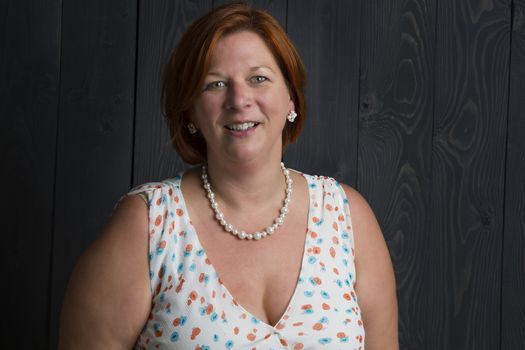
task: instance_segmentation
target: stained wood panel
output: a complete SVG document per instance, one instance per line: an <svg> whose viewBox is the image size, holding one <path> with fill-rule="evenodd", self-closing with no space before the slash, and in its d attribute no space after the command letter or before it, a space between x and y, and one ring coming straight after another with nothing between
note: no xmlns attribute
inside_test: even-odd
<svg viewBox="0 0 525 350"><path fill-rule="evenodd" d="M0 321L2 332L2 347L8 348L46 349L48 340L48 314L49 284L52 232L54 175L55 169L55 151L60 65L60 38L61 14L60 1L1 1L0 6L0 113L1 125L0 130L0 179L4 198L0 203L2 241L1 260L3 281L2 306L3 316Z"/></svg>
<svg viewBox="0 0 525 350"><path fill-rule="evenodd" d="M429 295L431 302L427 311L427 349L497 349L500 345L500 306L502 239L506 132L507 122L510 1L477 2L437 1L434 143L432 158L432 208L429 245L431 261Z"/></svg>
<svg viewBox="0 0 525 350"><path fill-rule="evenodd" d="M358 171L357 188L369 201L377 217L384 234L394 265L398 298L400 345L402 349L425 349L428 335L425 328L426 310L431 301L428 297L428 277L431 267L428 257L432 248L429 244L431 205L430 200L433 106L435 11L435 0L394 1L364 1L362 7L361 56Z"/></svg>
<svg viewBox="0 0 525 350"><path fill-rule="evenodd" d="M525 142L522 135L525 131L525 0L474 0L348 1L252 0L251 4L269 11L282 23L301 53L308 70L307 100L309 109L305 131L297 144L291 146L284 157L287 165L309 173L330 175L357 188L369 201L381 225L394 263L398 290L401 349L521 349L525 341ZM186 168L169 143L166 125L160 111L160 78L164 63L185 28L200 15L228 0L168 1L5 1L0 3L0 70L3 78L0 87L0 142L2 169L0 176L6 196L1 205L5 239L2 260L8 285L2 325L8 336L2 343L9 348L56 349L58 315L69 274L81 251L93 240L109 216L117 199L133 185L166 178ZM31 330L27 326L28 314L31 318Z"/></svg>
<svg viewBox="0 0 525 350"><path fill-rule="evenodd" d="M355 186L357 147L357 125L359 70L359 47L360 23L359 2L339 1L302 1L290 0L288 4L287 31L300 53L307 69L308 79L306 92L308 113L307 112L305 129L298 142L290 146L285 156L287 166L312 174L333 176L340 181Z"/></svg>
<svg viewBox="0 0 525 350"><path fill-rule="evenodd" d="M525 343L525 151L525 96L525 0L515 0L512 16L513 22L511 36L511 54L509 78L510 80L506 171L505 194L505 216L503 240L504 244L502 274L501 349L510 349L515 350L522 349Z"/></svg>
<svg viewBox="0 0 525 350"><path fill-rule="evenodd" d="M129 189L131 178L132 137L133 133L136 26L137 2L127 1L68 1L63 4L63 14L60 101L58 135L58 145L55 198L53 262L51 309L50 348L56 348L58 316L66 285L73 266L80 254L95 237L109 217L118 198Z"/></svg>
<svg viewBox="0 0 525 350"><path fill-rule="evenodd" d="M160 108L160 95L161 79L163 68L180 37L187 27L196 19L212 8L212 0L186 1L178 1L164 0L162 1L145 1L140 3L139 14L139 31L138 44L136 125L135 136L133 185L136 185L151 181L157 181L172 177L182 170L189 168L179 157L170 142L168 128Z"/></svg>
<svg viewBox="0 0 525 350"><path fill-rule="evenodd" d="M279 0L251 0L245 2L255 8L267 11L269 13L275 18L277 19L283 28L286 28L286 16L287 12L286 9L287 5L287 1ZM228 0L213 0L213 6L214 8L227 3L231 3L236 1Z"/></svg>

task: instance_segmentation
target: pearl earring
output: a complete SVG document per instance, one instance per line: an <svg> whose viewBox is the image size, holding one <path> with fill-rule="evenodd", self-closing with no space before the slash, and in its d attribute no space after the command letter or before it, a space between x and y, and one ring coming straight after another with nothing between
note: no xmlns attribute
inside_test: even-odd
<svg viewBox="0 0 525 350"><path fill-rule="evenodd" d="M197 130L194 124L190 122L191 123L188 123L187 127L190 134L194 134L198 131Z"/></svg>
<svg viewBox="0 0 525 350"><path fill-rule="evenodd" d="M288 121L292 123L293 123L296 117L297 117L297 112L296 114L295 110L292 110L288 113L287 117Z"/></svg>

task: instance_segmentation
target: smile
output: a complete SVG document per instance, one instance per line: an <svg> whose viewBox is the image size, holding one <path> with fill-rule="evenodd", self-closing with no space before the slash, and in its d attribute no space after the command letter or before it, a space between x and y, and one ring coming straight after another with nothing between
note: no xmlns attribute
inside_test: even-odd
<svg viewBox="0 0 525 350"><path fill-rule="evenodd" d="M252 128L253 128L260 124L259 123L253 122L247 122L243 123L238 123L230 124L225 126L226 128L232 131L245 131Z"/></svg>

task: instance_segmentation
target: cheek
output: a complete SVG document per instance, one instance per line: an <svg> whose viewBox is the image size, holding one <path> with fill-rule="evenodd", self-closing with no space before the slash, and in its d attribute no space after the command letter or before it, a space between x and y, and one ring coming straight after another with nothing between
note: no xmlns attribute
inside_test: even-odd
<svg viewBox="0 0 525 350"><path fill-rule="evenodd" d="M286 91L272 91L272 92L265 94L261 100L267 110L271 110L273 115L274 114L277 116L285 116L288 111L289 105L289 99Z"/></svg>
<svg viewBox="0 0 525 350"><path fill-rule="evenodd" d="M213 117L221 108L221 102L217 96L207 96L199 99L195 104L194 108L195 114L194 114L197 120L201 120L205 119L207 120Z"/></svg>

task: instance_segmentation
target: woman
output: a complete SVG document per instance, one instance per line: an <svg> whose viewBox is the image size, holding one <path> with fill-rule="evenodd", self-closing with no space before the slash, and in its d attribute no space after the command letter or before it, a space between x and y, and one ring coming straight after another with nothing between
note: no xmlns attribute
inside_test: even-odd
<svg viewBox="0 0 525 350"><path fill-rule="evenodd" d="M299 55L278 23L270 15L239 4L217 8L194 23L183 36L168 64L164 77L163 103L174 145L185 162L202 165L163 182L145 184L134 189L121 199L103 233L82 257L73 274L64 303L61 321L60 348L65 349L157 349L364 349L397 349L397 308L394 277L388 252L378 224L368 204L355 190L330 178L311 176L286 168L281 162L284 149L297 138L305 119L304 85L305 73Z"/></svg>

